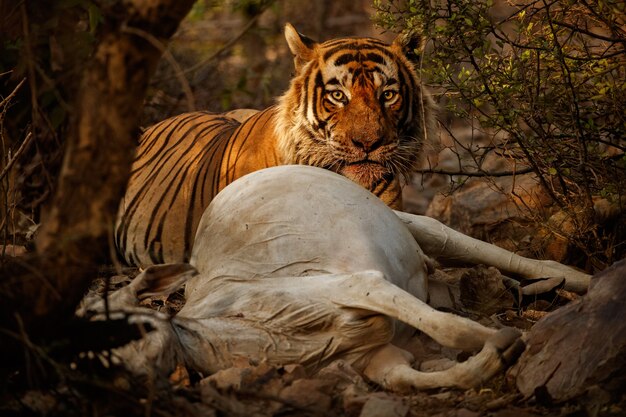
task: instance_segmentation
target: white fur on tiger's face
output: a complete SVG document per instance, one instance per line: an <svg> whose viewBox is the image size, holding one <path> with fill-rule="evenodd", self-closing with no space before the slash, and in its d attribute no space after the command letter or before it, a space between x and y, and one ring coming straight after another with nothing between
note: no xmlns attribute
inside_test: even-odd
<svg viewBox="0 0 626 417"><path fill-rule="evenodd" d="M400 209L399 177L409 175L419 160L423 144L431 129L432 119L432 104L420 86L413 64L407 57L416 45L410 40L404 42L400 38L390 45L378 40L369 38L341 38L318 44L297 33L291 25L286 26L286 37L294 57L297 73L287 93L280 99L279 118L276 129L281 154L286 156L285 163L305 164L325 168L346 176L380 197L391 207Z"/></svg>
<svg viewBox="0 0 626 417"><path fill-rule="evenodd" d="M286 25L285 36L294 57L296 73L289 88L276 105L259 112L241 109L222 114L203 112L184 113L165 120L147 129L140 139L127 190L120 206L115 233L115 244L127 263L142 266L167 262L183 262L189 259L200 217L215 195L233 181L252 172L277 165L300 164L324 168L343 175L369 190L392 208L401 209L401 179L411 172L420 159L423 144L429 136L434 119L431 101L419 83L412 58L418 43L415 38L399 38L390 45L372 38L343 38L317 43L299 34L291 25Z"/></svg>

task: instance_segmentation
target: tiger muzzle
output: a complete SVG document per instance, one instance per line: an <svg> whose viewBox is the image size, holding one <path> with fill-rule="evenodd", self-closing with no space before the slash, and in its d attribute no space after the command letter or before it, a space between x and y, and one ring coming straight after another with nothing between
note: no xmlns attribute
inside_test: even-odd
<svg viewBox="0 0 626 417"><path fill-rule="evenodd" d="M381 147L385 142L384 136L377 139L372 140L365 138L361 137L351 138L352 145L356 148L366 153L369 153L374 151Z"/></svg>

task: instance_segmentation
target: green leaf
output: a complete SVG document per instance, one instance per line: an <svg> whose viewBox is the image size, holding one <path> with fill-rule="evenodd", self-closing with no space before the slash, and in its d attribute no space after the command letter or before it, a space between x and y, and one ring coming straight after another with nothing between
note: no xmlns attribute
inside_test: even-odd
<svg viewBox="0 0 626 417"><path fill-rule="evenodd" d="M103 22L103 17L101 11L99 7L93 3L90 3L88 7L89 23L89 29L91 34L95 34L98 25Z"/></svg>

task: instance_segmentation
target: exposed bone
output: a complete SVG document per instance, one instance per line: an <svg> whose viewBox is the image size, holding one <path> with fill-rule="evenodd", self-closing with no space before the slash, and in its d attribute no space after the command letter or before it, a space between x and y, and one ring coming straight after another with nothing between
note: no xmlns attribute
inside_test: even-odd
<svg viewBox="0 0 626 417"><path fill-rule="evenodd" d="M485 262L504 255L518 264L511 269L522 273L528 269L518 266L542 262L527 260L520 263L513 254L448 230L437 222L415 220L415 216L397 215L369 192L343 177L325 170L304 166L283 166L255 172L240 179L222 191L206 210L198 228L190 263L198 272L180 265L156 267L139 275L119 300L129 302L129 295L172 290L186 280L186 303L175 317L168 319L158 316L146 318L146 309L136 320L149 320L157 329L142 340L116 352L133 370L140 373L154 366L164 372L171 371L178 362L208 374L240 362L241 358L277 364L299 363L312 370L338 359L343 360L378 384L393 390L417 389L447 386L467 387L479 385L507 365L520 352L519 332L511 329L492 329L456 315L435 310L424 302L428 294L427 259L415 239L430 252L457 260ZM481 351L468 360L442 372L420 372L412 368L413 357L401 347L409 327L419 329L446 346ZM571 269L560 267L555 269L561 274Z"/></svg>

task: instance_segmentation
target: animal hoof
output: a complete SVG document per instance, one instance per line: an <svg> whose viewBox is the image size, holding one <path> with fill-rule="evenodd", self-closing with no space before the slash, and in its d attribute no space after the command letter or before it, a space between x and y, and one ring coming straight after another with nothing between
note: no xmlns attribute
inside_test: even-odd
<svg viewBox="0 0 626 417"><path fill-rule="evenodd" d="M504 351L514 344L521 336L521 332L518 330L510 327L506 327L499 330L495 335L491 336L487 342L491 344L499 351Z"/></svg>
<svg viewBox="0 0 626 417"><path fill-rule="evenodd" d="M517 339L510 347L501 353L501 359L503 363L507 368L514 364L521 355L526 349L526 345L521 339Z"/></svg>
<svg viewBox="0 0 626 417"><path fill-rule="evenodd" d="M489 339L488 343L493 345L498 353L500 354L500 358L504 365L508 367L517 360L517 359L525 349L525 344L521 339L521 332L516 329L507 327L499 330L496 334Z"/></svg>

